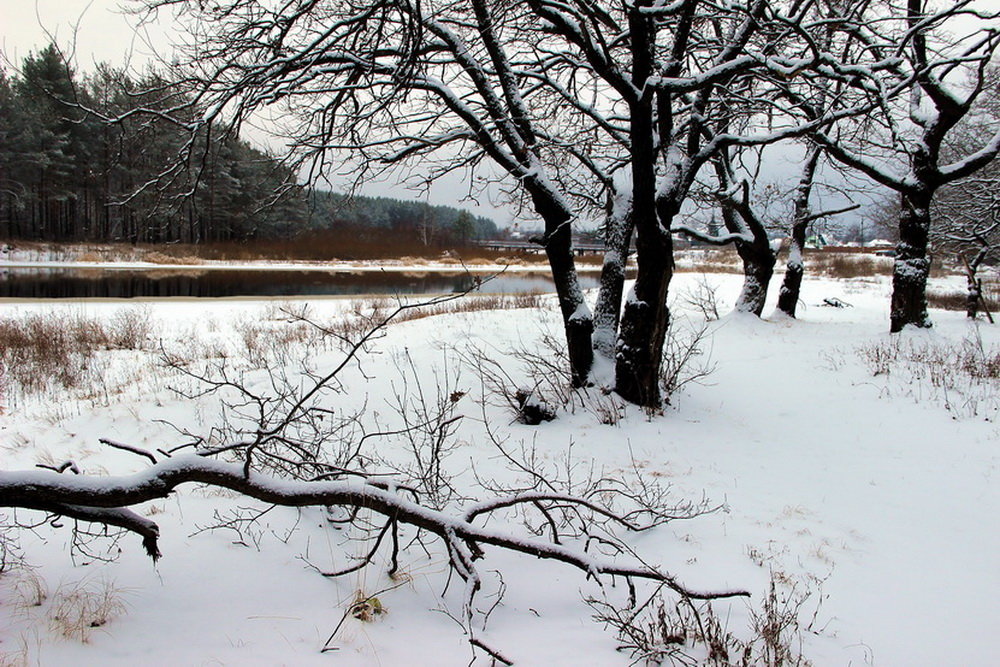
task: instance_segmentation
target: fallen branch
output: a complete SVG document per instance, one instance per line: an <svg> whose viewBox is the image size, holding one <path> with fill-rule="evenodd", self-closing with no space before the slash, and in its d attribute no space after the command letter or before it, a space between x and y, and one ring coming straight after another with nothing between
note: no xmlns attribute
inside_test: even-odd
<svg viewBox="0 0 1000 667"><path fill-rule="evenodd" d="M195 455L183 455L162 461L134 475L112 477L68 476L45 470L0 471L0 507L19 507L36 509L122 527L142 535L147 552L155 559L159 556L157 541L159 530L155 523L132 513L127 507L166 496L183 483L199 483L231 490L267 503L289 507L334 506L365 508L404 524L408 524L435 534L461 553L471 545L475 554L472 561L482 556L481 546L488 545L565 563L583 571L589 576L614 575L661 581L680 594L695 599L711 599L750 595L741 590L697 591L686 588L669 575L647 566L605 560L536 538L524 538L474 525L470 521L430 509L388 490L360 480L304 481L279 479L251 471L247 474L243 465L227 463ZM532 493L525 501L550 499L562 502L574 502L571 497L555 493L548 499L544 494ZM470 564L462 557L460 575ZM587 507L591 502L580 499L574 501Z"/></svg>

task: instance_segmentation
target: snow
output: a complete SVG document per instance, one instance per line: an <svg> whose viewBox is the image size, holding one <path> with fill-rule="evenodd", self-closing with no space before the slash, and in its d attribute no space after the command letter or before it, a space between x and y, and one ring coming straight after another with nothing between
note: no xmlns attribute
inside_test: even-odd
<svg viewBox="0 0 1000 667"><path fill-rule="evenodd" d="M568 319L568 322L587 322L592 320L592 312L586 301L579 303L575 310Z"/></svg>
<svg viewBox="0 0 1000 667"><path fill-rule="evenodd" d="M816 610L815 632L802 632L803 652L814 664L899 665L988 664L996 662L995 633L1000 626L997 510L1000 506L997 399L980 402L975 416L946 406L956 398L894 374L873 376L859 350L893 342L942 347L980 335L986 348L1000 344L997 327L969 325L962 313L933 311L934 329L888 335L889 278L820 279L806 273L799 319L764 319L733 313L714 323L700 359L716 368L704 383L687 385L661 416L629 408L614 426L576 403L539 428L515 424L504 405L476 402L484 389L471 369L460 370L457 445L444 463L459 489L483 503L492 496L475 485L474 477L514 483L516 478L483 430L484 416L509 451L531 450L548 470L595 467L624 480L636 468L648 479L668 482L672 497L726 505L724 511L672 523L629 539L631 548L693 589L746 588L754 598L713 604L732 633L747 633L749 605L759 608L772 570L814 592L804 608L807 623ZM255 532L203 531L217 513L264 505L227 493L189 485L136 509L160 525L162 558L154 567L133 535L122 537L118 559L108 563L68 555L70 521L20 534L21 549L32 568L0 572L0 659L45 664L160 665L193 664L468 664L471 655L459 622L464 591L458 581L447 584L447 558L439 539L403 553L401 579L389 579L382 556L373 568L332 580L314 571L342 568L369 548L330 526L320 508L272 509ZM104 437L152 450L187 441L164 422L205 433L218 411L211 397L183 400L168 387L191 388L156 362L154 353L103 352L105 374L132 378L100 396L64 389L31 398L0 395L0 479L52 478L53 473L32 470L35 463L74 460L85 473L144 477L148 460L97 444ZM489 608L502 580L506 593L485 627L489 643L519 664L629 664L612 634L594 622L581 596L602 596L602 588L566 565L490 548L478 566L483 585L476 606ZM331 399L339 409L361 406L389 421L387 404L399 382L398 354L407 349L426 392L449 350L468 346L502 356L517 378L517 361L506 353L561 329L554 301L549 309L451 314L393 325L343 381L350 390ZM237 364L241 323L277 321L265 303L247 300L145 302L164 348L193 352L212 343L228 346L231 363ZM126 607L82 641L61 636L52 618L55 599L81 582L88 589L115 589ZM722 313L733 307L740 289L741 275L680 273L672 281L672 314L679 323L700 321L680 297L704 278L716 291ZM111 318L122 302L6 302L6 318L41 312ZM347 616L328 653L319 653L359 593L377 596L388 612L369 623ZM499 511L476 521L487 533L525 534L519 523ZM345 299L310 302L313 318L331 317L352 307ZM403 440L378 439L378 455L400 462L408 456ZM48 599L36 607L24 602L32 576L48 590ZM931 278L932 288L962 289L961 277ZM311 361L322 366L338 358L334 350L313 350ZM853 304L841 309L819 306L829 296ZM779 274L771 283L769 314L781 282ZM472 500L453 513L457 519L476 505ZM246 377L266 389L259 370ZM604 580L609 598L624 593Z"/></svg>

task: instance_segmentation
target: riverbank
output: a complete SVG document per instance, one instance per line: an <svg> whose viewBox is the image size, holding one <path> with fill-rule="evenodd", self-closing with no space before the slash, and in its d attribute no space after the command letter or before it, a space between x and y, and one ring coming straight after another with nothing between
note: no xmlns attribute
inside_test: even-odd
<svg viewBox="0 0 1000 667"><path fill-rule="evenodd" d="M303 271L346 271L355 272L392 271L403 272L417 270L460 273L468 272L535 271L547 269L547 262L542 252L524 252L508 255L473 247L460 250L373 259L345 259L336 257L320 260L268 255L266 249L260 254L248 258L249 247L242 253L210 246L183 246L108 244L63 244L28 242L13 242L0 245L0 268L57 268L117 270L161 270L167 268L178 270ZM578 261L580 271L600 271L600 257L581 257Z"/></svg>

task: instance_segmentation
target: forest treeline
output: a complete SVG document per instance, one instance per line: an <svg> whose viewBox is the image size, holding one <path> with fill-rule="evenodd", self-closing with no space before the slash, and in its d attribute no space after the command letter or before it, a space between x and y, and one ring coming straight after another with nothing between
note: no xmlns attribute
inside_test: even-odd
<svg viewBox="0 0 1000 667"><path fill-rule="evenodd" d="M369 240L390 230L398 241L437 247L461 244L497 233L493 221L455 208L387 198L353 197L298 186L295 171L231 133L209 133L189 149L190 158L179 166L177 159L192 136L177 121L176 110L190 101L161 74L150 72L138 77L103 64L82 77L69 66L53 44L25 58L18 73L9 76L0 70L0 239L150 243L197 243L280 239L335 229L339 237ZM198 113L192 104L188 113Z"/></svg>

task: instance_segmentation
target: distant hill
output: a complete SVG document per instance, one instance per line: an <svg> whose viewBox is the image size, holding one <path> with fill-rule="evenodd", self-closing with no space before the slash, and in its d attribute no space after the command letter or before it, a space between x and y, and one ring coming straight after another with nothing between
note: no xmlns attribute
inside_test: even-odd
<svg viewBox="0 0 1000 667"><path fill-rule="evenodd" d="M496 223L489 218L473 215L465 210L454 207L384 197L352 196L316 189L310 195L311 212L308 228L314 231L328 230L357 229L361 234L372 235L393 232L402 237L421 242L425 245L449 245L476 239L494 238L499 233Z"/></svg>

